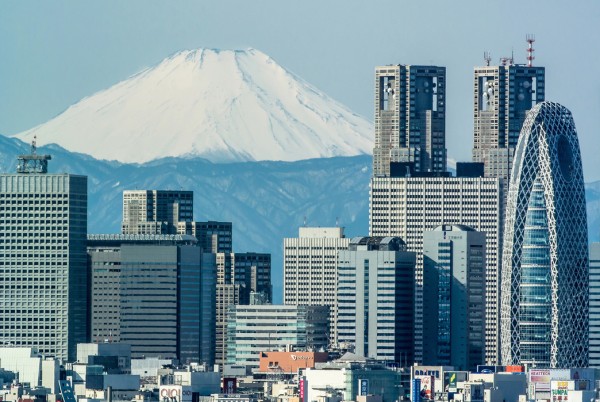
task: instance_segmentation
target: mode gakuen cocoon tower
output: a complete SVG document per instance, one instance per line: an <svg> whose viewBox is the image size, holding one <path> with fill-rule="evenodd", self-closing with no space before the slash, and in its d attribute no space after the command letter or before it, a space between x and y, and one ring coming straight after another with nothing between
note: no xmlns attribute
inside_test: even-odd
<svg viewBox="0 0 600 402"><path fill-rule="evenodd" d="M569 110L557 103L542 102L532 108L526 119L516 148L511 177L507 204L504 239L502 277L502 304L501 347L503 364L528 364L540 367L588 367L588 333L589 299L588 243L584 184L579 144L573 119Z"/></svg>

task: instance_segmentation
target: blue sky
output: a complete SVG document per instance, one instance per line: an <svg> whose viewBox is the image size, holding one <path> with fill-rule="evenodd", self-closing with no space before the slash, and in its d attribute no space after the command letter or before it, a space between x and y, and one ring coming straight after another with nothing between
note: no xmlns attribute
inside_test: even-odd
<svg viewBox="0 0 600 402"><path fill-rule="evenodd" d="M461 161L470 159L472 143L472 68L481 64L484 50L491 51L494 62L514 51L516 62L525 62L525 34L535 33L536 64L547 67L547 99L562 103L573 112L581 141L586 181L600 180L600 143L598 118L600 114L600 2L593 0L572 2L548 0L524 1L461 0L377 1L298 1L272 0L242 1L221 0L217 1L67 1L0 1L0 133L10 135L47 121L80 99L119 81L179 50L205 47L226 49L254 47L268 54L281 64L372 121L373 111L373 69L378 64L434 64L447 66L447 144L450 156Z"/></svg>

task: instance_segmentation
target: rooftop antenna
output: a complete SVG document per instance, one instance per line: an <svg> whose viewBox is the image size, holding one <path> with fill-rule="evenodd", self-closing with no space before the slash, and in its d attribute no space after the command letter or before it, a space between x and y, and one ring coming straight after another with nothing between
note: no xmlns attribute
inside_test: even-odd
<svg viewBox="0 0 600 402"><path fill-rule="evenodd" d="M303 225L305 228L307 225L307 218L308 217L304 216Z"/></svg>
<svg viewBox="0 0 600 402"><path fill-rule="evenodd" d="M511 48L511 52L510 63L511 66L514 65L514 48Z"/></svg>
<svg viewBox="0 0 600 402"><path fill-rule="evenodd" d="M489 51L485 51L484 54L484 59L486 63L486 66L490 66L491 58L492 60L491 53Z"/></svg>
<svg viewBox="0 0 600 402"><path fill-rule="evenodd" d="M527 58L528 62L528 67L532 67L533 65L533 61L535 58L533 54L534 52L533 44L535 41L535 37L533 34L529 34L527 35L526 36L526 40L528 44L527 52L528 54Z"/></svg>
<svg viewBox="0 0 600 402"><path fill-rule="evenodd" d="M47 173L48 161L52 159L50 155L38 155L36 141L37 143L37 137L35 134L32 142L29 155L18 155L17 173L24 174Z"/></svg>

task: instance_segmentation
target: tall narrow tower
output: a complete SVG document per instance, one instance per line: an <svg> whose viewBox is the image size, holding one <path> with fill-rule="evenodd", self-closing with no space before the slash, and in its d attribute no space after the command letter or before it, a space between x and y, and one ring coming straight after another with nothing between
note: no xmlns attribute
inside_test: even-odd
<svg viewBox="0 0 600 402"><path fill-rule="evenodd" d="M514 64L513 58L503 58L500 66L489 66L489 53L485 57L487 66L476 67L474 73L474 134L473 161L485 163L485 177L498 177L508 181L514 152L527 111L537 104L545 99L545 67L533 67L533 49L528 36L528 65Z"/></svg>
<svg viewBox="0 0 600 402"><path fill-rule="evenodd" d="M445 67L406 65L390 65L376 68L375 79L375 146L373 152L373 176L378 177L390 177L390 162L413 162L417 172L446 172L445 120L445 82L446 72Z"/></svg>
<svg viewBox="0 0 600 402"><path fill-rule="evenodd" d="M534 364L539 367L565 368L570 367L588 367L589 296L588 245L584 183L578 139L571 113L558 103L542 102L529 111L516 150L512 172L506 214L502 272L502 364Z"/></svg>

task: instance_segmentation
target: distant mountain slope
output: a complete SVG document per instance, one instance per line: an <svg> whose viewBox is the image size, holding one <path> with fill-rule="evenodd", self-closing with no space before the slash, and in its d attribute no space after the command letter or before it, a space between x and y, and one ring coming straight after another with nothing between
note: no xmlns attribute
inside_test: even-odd
<svg viewBox="0 0 600 402"><path fill-rule="evenodd" d="M89 183L88 229L90 233L118 233L122 217L122 191L126 189L185 189L194 191L194 210L196 220L219 220L232 221L234 226L234 249L239 252L252 251L272 253L274 292L277 301L281 301L283 237L296 236L305 218L308 225L333 226L337 219L349 235L368 235L368 190L372 157L364 156L329 158L289 162L251 162L215 164L202 159L167 158L142 165L123 164L96 160L86 155L71 153L51 144L40 149L38 153L50 153L53 157L49 165L51 173L64 172L87 175ZM18 140L0 136L0 169L1 173L14 172L16 164L16 155L29 152L29 146Z"/></svg>
<svg viewBox="0 0 600 402"><path fill-rule="evenodd" d="M195 198L194 210L196 220L221 220L232 221L234 226L234 247L236 251L271 252L273 257L273 276L275 300L281 302L282 280L282 242L284 237L295 236L305 217L308 225L323 226L334 226L337 218L341 226L345 226L348 236L368 235L368 189L371 172L371 157L365 156L328 158L291 162L255 162L216 164L200 159L169 158L148 163L141 166L96 160L88 156L68 152L56 146L47 146L38 152L52 153L53 159L50 163L50 172L67 172L87 175L89 179L89 233L118 233L122 217L122 191L126 189L180 189L193 190ZM600 181L587 185L589 241L600 241ZM0 136L0 172L14 172L16 155L28 152L29 147L21 141Z"/></svg>
<svg viewBox="0 0 600 402"><path fill-rule="evenodd" d="M180 52L145 70L105 90L83 99L52 120L15 136L29 143L35 134L40 145L55 143L71 151L84 153L99 159L127 162L146 162L160 158L185 156L200 157L216 162L267 160L291 161L314 158L370 154L372 149L372 124L278 64L272 59L258 50L252 49L236 51L200 49Z"/></svg>

